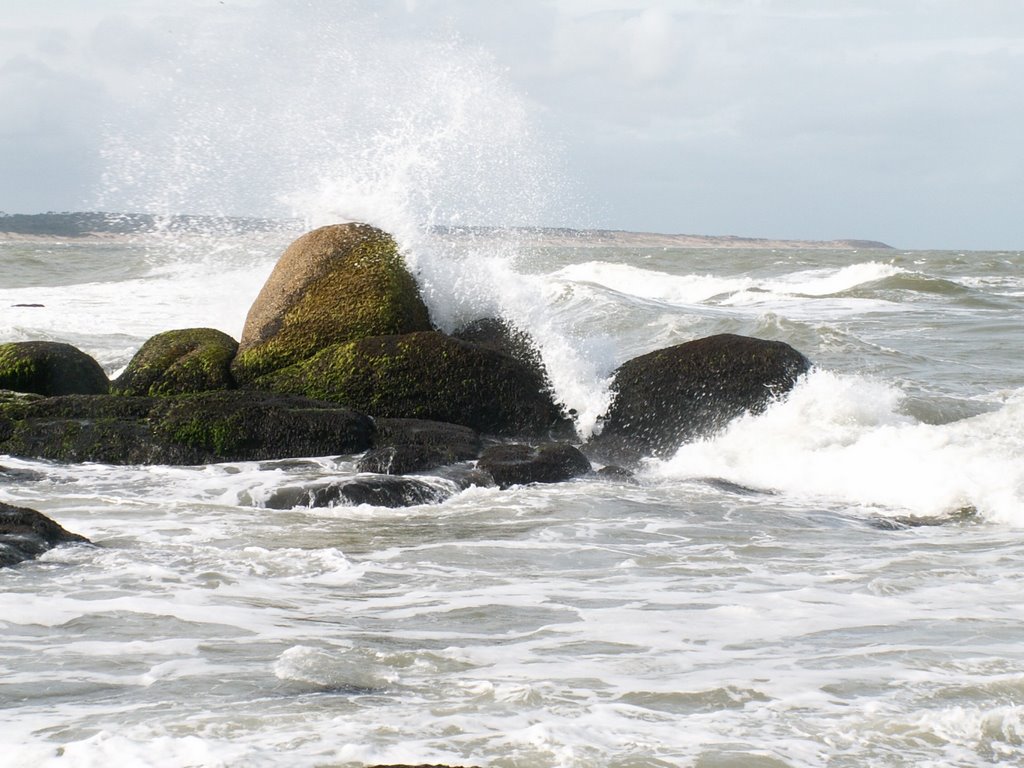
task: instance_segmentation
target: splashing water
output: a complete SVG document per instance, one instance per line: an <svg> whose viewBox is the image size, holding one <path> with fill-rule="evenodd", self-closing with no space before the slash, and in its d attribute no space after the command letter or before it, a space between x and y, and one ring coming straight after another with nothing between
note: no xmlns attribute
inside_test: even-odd
<svg viewBox="0 0 1024 768"><path fill-rule="evenodd" d="M255 214L299 218L307 228L345 221L365 221L393 233L404 251L437 324L446 331L483 316L499 316L530 333L547 365L555 393L579 415L581 429L588 433L607 401L601 358L557 318L556 299L541 279L518 273L513 265L523 246L511 227L560 224L573 208L551 144L533 128L526 101L512 90L492 58L449 37L405 39L397 22L361 10L357 3L265 3L242 14L223 12L177 38L173 54L148 72L148 84L109 137L106 153L108 167L99 207L173 215L188 212L222 215ZM459 245L433 231L438 227L503 227L502 237L461 238Z"/></svg>

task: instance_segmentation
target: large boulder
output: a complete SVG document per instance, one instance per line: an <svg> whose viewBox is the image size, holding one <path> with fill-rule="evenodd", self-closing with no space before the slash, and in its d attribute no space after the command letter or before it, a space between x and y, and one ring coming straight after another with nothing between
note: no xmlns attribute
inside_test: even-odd
<svg viewBox="0 0 1024 768"><path fill-rule="evenodd" d="M238 343L226 333L210 328L196 328L167 331L150 338L134 356L125 370L111 385L111 390L119 395L164 396L234 388L235 384L229 368L238 348Z"/></svg>
<svg viewBox="0 0 1024 768"><path fill-rule="evenodd" d="M107 376L95 359L73 346L65 343L44 341L0 343L0 389L50 396L77 394L103 394L108 391L109 383Z"/></svg>
<svg viewBox="0 0 1024 768"><path fill-rule="evenodd" d="M365 337L407 333L432 329L428 311L391 235L365 224L345 224L324 227L303 235L285 251L249 311L232 370L239 384L247 384L260 376L311 357L327 347Z"/></svg>
<svg viewBox="0 0 1024 768"><path fill-rule="evenodd" d="M0 404L0 453L68 462L92 461L113 464L186 464L359 453L371 446L374 428L371 418L344 407L305 398L257 392L223 391L164 398L121 396L67 396L22 403Z"/></svg>
<svg viewBox="0 0 1024 768"><path fill-rule="evenodd" d="M330 347L310 359L261 377L253 385L265 390L302 395L342 404L375 416L432 420L463 425L484 433L500 435L544 434L553 429L563 429L567 421L537 372L505 353L461 341L437 332L423 332L402 335L371 337Z"/></svg>
<svg viewBox="0 0 1024 768"><path fill-rule="evenodd" d="M586 448L588 454L603 460L628 461L644 456L664 457L673 454L683 443L715 433L741 414L761 412L773 400L791 389L801 375L809 370L811 364L804 355L785 343L727 334L721 334L660 350L629 360L615 372L611 386L613 397L600 434Z"/></svg>
<svg viewBox="0 0 1024 768"><path fill-rule="evenodd" d="M37 511L0 502L0 567L11 566L24 560L31 559L58 545L68 543L89 543L85 537L69 532L52 520Z"/></svg>

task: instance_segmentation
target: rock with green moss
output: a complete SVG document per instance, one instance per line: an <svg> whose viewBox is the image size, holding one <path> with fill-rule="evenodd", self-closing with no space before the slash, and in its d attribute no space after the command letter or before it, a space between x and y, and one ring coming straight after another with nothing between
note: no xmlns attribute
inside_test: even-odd
<svg viewBox="0 0 1024 768"><path fill-rule="evenodd" d="M70 344L46 341L0 343L0 389L50 396L77 394L105 394L110 386L107 376L95 359Z"/></svg>
<svg viewBox="0 0 1024 768"><path fill-rule="evenodd" d="M246 384L271 372L308 359L329 346L366 337L408 333L432 329L427 308L392 236L363 223L326 226L303 235L285 251L249 311L232 370L239 383Z"/></svg>
<svg viewBox="0 0 1024 768"><path fill-rule="evenodd" d="M339 403L379 417L425 419L463 425L487 434L503 435L540 434L566 428L567 421L537 371L506 354L431 331L401 335L371 337L329 347L310 359L259 378L254 385L262 389L301 395Z"/></svg>
<svg viewBox="0 0 1024 768"><path fill-rule="evenodd" d="M129 395L162 396L230 389L236 386L229 367L238 349L238 343L226 333L210 328L169 330L151 337L135 355L123 373L110 386L114 393Z"/></svg>
<svg viewBox="0 0 1024 768"><path fill-rule="evenodd" d="M371 446L374 430L372 419L343 406L304 398L257 392L223 391L159 398L117 395L56 397L27 403L0 404L0 453L68 462L92 461L113 464L186 464L359 453Z"/></svg>

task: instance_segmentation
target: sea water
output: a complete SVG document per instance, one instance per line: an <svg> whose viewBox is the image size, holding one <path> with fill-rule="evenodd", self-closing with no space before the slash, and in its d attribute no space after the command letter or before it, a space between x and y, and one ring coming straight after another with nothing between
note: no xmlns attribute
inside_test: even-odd
<svg viewBox="0 0 1024 768"><path fill-rule="evenodd" d="M353 455L190 467L67 465L4 456L0 500L42 511L97 545L65 547L0 573L0 763L13 766L357 766L386 762L503 766L977 766L1024 761L1024 356L1022 253L619 248L520 243L514 257L498 259L487 243L435 244L424 241L412 264L447 253L449 271L496 258L518 287L486 298L534 333L564 400L582 415L600 409L613 368L637 354L717 332L741 333L789 342L816 364L786 399L662 460L643 463L634 483L589 477L554 485L469 489L441 504L394 510L355 505L273 511L264 502L283 485L356 475ZM94 356L114 376L150 334L174 328L211 325L238 337L248 307L292 233L232 237L0 242L0 338L68 340ZM428 293L435 314L454 323L482 306L478 296L446 299L437 280Z"/></svg>
<svg viewBox="0 0 1024 768"><path fill-rule="evenodd" d="M362 506L270 510L266 503L280 487L355 475L355 456L328 456L190 467L70 465L1 456L0 500L40 510L96 545L63 547L0 573L0 765L18 768L108 766L355 766L400 762L527 768L840 768L1014 764L1024 761L1024 327L1024 254L941 251L604 247L509 232L506 237L438 236L436 227L587 225L584 205L534 104L473 41L421 34L411 11L353 2L287 1L168 11L157 23L110 21L126 39L147 31L158 44L110 85L103 179L93 210L296 216L307 226L362 219L396 234L437 324L447 331L479 316L500 316L532 334L560 401L575 412L580 440L599 428L615 366L645 352L723 331L785 341L815 363L787 398L665 458L642 463L633 482L586 477L556 485L467 489L441 504L394 510ZM213 326L238 338L249 306L293 233L0 241L0 341L47 339L78 345L115 376L150 335L175 328Z"/></svg>

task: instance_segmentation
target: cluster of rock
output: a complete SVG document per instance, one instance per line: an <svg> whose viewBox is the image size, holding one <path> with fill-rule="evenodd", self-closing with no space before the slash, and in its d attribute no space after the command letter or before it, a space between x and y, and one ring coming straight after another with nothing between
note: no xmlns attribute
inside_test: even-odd
<svg viewBox="0 0 1024 768"><path fill-rule="evenodd" d="M437 330L392 237L365 224L322 227L301 237L285 251L250 310L240 342L214 329L172 330L149 339L118 378L111 383L95 360L72 346L54 342L0 343L0 453L68 462L93 461L114 464L182 464L362 453L359 478L283 494L272 505L348 502L393 506L437 501L469 484L508 485L566 480L593 471L588 455L605 464L627 464L643 456L668 455L683 442L713 431L741 413L758 410L793 386L810 365L804 356L786 344L723 334L661 350L627 362L613 375L613 398L600 435L581 446L574 445L571 419L553 397L542 362L528 336L497 319L484 319L450 335ZM404 475L434 471L447 482Z"/></svg>

